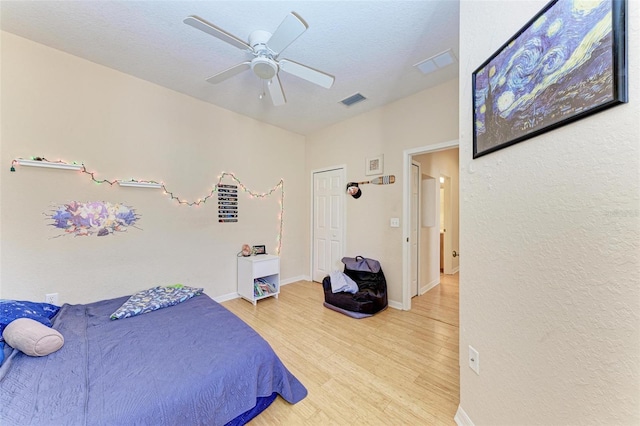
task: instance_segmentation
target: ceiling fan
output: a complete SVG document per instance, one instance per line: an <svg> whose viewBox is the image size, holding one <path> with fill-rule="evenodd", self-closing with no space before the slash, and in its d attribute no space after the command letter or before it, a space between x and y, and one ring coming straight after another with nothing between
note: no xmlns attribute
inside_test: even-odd
<svg viewBox="0 0 640 426"><path fill-rule="evenodd" d="M333 86L334 77L328 74L288 59L279 58L280 53L301 35L308 27L307 23L293 11L287 15L273 34L268 31L260 30L253 31L249 36L248 43L212 24L197 16L189 16L182 21L191 26L230 44L253 55L253 59L235 65L206 79L210 83L217 84L250 68L255 75L267 83L268 88L273 104L277 106L285 104L286 100L278 74L280 70L326 88Z"/></svg>

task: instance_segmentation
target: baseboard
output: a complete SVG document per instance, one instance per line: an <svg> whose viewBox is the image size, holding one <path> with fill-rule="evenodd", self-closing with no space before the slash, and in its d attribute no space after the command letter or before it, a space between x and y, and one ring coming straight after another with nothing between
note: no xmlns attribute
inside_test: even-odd
<svg viewBox="0 0 640 426"><path fill-rule="evenodd" d="M219 303L223 303L223 302L239 298L241 296L236 292L232 292L234 293L229 293L225 295L218 296L213 298L213 300Z"/></svg>
<svg viewBox="0 0 640 426"><path fill-rule="evenodd" d="M434 280L425 286L421 287L420 291L420 295L422 295L424 294L436 286L440 284L440 279L439 277L435 280Z"/></svg>
<svg viewBox="0 0 640 426"><path fill-rule="evenodd" d="M402 310L403 310L403 304L395 301L388 301L388 306L395 309Z"/></svg>
<svg viewBox="0 0 640 426"><path fill-rule="evenodd" d="M457 411L455 415L454 420L458 426L474 426L473 422L471 420L464 410L463 410L461 406L459 404Z"/></svg>
<svg viewBox="0 0 640 426"><path fill-rule="evenodd" d="M454 268L453 268L450 273L451 275L455 274L459 272L459 266Z"/></svg>
<svg viewBox="0 0 640 426"><path fill-rule="evenodd" d="M280 281L280 286L281 286L293 283L299 281L311 281L311 279L309 276L301 275L296 277L285 279Z"/></svg>
<svg viewBox="0 0 640 426"><path fill-rule="evenodd" d="M242 297L236 292L230 293L213 298L214 301L221 303L231 300L236 299ZM302 280L310 281L310 278L307 276L300 276L291 278L280 281L280 286L282 286L293 283L299 281L304 281Z"/></svg>

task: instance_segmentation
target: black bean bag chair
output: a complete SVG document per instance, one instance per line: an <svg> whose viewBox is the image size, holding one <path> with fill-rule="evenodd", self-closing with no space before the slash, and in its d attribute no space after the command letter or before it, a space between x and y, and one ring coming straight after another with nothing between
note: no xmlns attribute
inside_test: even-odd
<svg viewBox="0 0 640 426"><path fill-rule="evenodd" d="M349 269L348 264L345 263L344 273L352 279L358 286L358 291L354 293L343 292L333 293L332 289L330 276L326 276L323 280L323 288L325 301L324 306L353 317L358 318L370 316L383 310L388 306L386 278L381 268L376 272Z"/></svg>

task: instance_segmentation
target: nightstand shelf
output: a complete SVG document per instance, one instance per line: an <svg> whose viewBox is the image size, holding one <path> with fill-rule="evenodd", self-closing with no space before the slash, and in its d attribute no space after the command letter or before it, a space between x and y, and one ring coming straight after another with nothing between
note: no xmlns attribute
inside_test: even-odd
<svg viewBox="0 0 640 426"><path fill-rule="evenodd" d="M237 269L238 289L238 294L243 298L251 302L255 305L258 300L273 296L277 298L280 291L280 269L279 256L273 255L257 255L246 257L238 257Z"/></svg>

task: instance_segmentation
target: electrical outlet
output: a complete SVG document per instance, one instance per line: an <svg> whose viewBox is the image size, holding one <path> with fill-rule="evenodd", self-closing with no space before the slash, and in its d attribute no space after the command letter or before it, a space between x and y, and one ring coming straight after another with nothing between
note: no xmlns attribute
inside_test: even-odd
<svg viewBox="0 0 640 426"><path fill-rule="evenodd" d="M477 350L471 346L469 346L469 366L475 373L479 375L479 354Z"/></svg>
<svg viewBox="0 0 640 426"><path fill-rule="evenodd" d="M56 305L58 305L58 293L51 293L45 295L45 303Z"/></svg>
<svg viewBox="0 0 640 426"><path fill-rule="evenodd" d="M398 218L391 218L390 221L390 227L399 227L400 225L400 219Z"/></svg>

